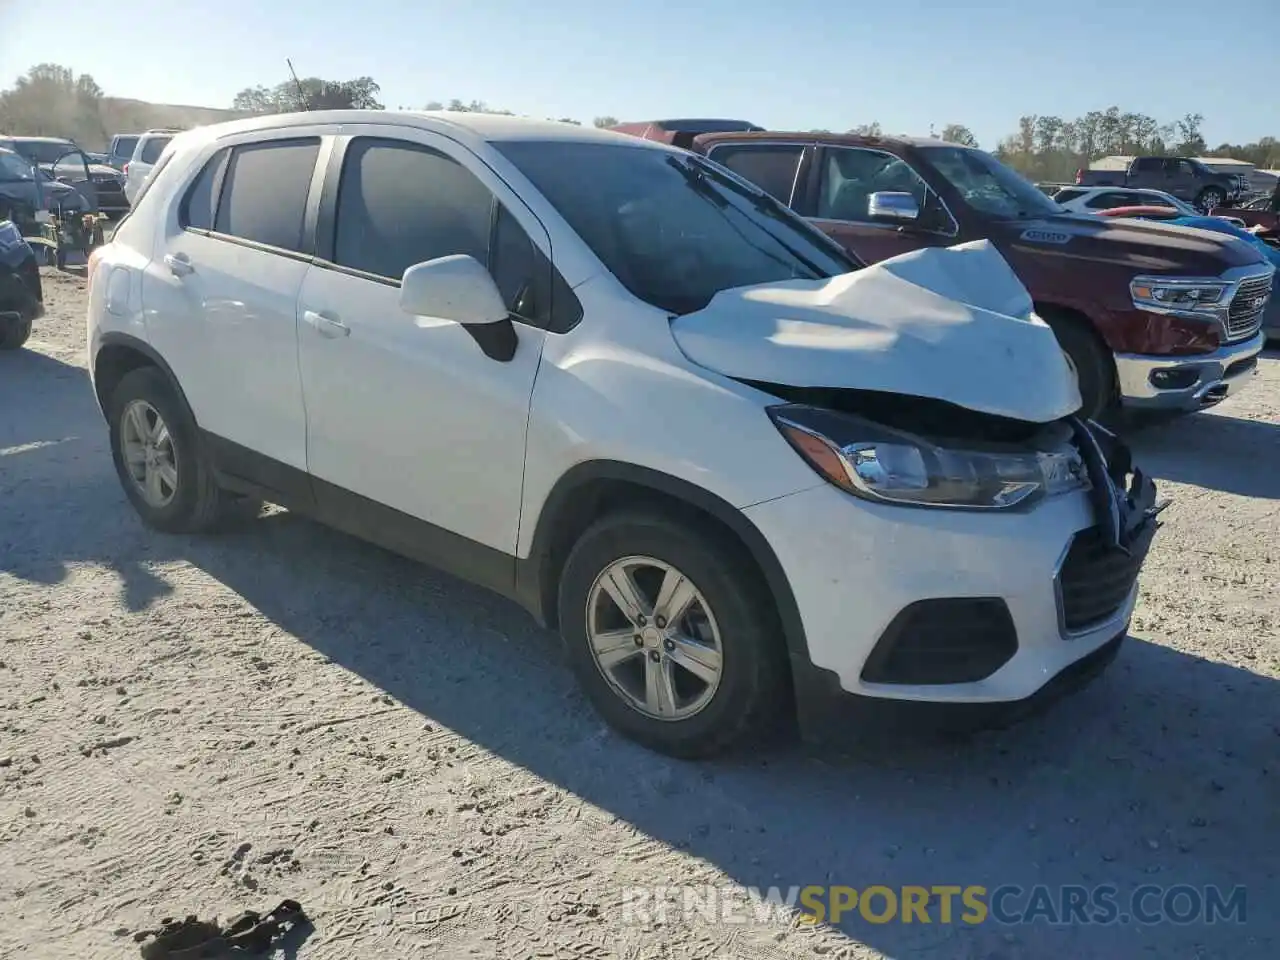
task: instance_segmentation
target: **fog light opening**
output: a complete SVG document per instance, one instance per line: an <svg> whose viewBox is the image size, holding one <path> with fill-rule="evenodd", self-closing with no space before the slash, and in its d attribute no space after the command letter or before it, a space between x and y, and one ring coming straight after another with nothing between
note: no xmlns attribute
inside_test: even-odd
<svg viewBox="0 0 1280 960"><path fill-rule="evenodd" d="M1198 369L1193 368L1186 368L1155 370L1150 373L1149 381L1153 387L1163 390L1184 389L1191 387L1197 382L1199 375Z"/></svg>

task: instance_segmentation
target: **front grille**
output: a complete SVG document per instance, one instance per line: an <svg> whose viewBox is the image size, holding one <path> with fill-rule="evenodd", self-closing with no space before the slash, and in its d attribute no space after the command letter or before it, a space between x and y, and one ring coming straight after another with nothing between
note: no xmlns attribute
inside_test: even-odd
<svg viewBox="0 0 1280 960"><path fill-rule="evenodd" d="M1107 545L1099 528L1093 527L1076 534L1060 569L1057 580L1058 599L1064 628L1071 633L1082 632L1107 620L1121 608L1131 593L1146 555L1147 538L1133 545L1129 554Z"/></svg>
<svg viewBox="0 0 1280 960"><path fill-rule="evenodd" d="M1272 287L1272 276L1250 278L1242 282L1230 305L1226 327L1227 340L1232 341L1244 339L1253 335L1261 327L1263 316Z"/></svg>

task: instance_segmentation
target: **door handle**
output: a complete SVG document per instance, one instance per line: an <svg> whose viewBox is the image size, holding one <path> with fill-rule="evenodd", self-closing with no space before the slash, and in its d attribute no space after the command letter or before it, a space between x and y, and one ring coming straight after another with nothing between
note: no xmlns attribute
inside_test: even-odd
<svg viewBox="0 0 1280 960"><path fill-rule="evenodd" d="M311 326L322 336L329 338L337 338L349 336L350 328L335 317L324 313L307 310L303 312L303 320Z"/></svg>
<svg viewBox="0 0 1280 960"><path fill-rule="evenodd" d="M189 275L194 272L194 268L186 254L178 253L180 254L167 254L163 256L163 261L173 275L180 277Z"/></svg>

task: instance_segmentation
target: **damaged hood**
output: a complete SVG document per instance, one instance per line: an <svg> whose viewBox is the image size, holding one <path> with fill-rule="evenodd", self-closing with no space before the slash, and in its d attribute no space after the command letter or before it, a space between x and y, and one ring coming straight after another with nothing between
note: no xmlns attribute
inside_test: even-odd
<svg viewBox="0 0 1280 960"><path fill-rule="evenodd" d="M1048 422L1076 412L1082 404L1077 384L1051 329L1034 314L1030 296L999 252L984 239L948 248L928 248L901 255L865 269L823 280L799 280L722 290L702 310L672 319L672 331L679 348L694 363L732 378L800 387L849 388L932 398L984 413L1033 422Z"/></svg>

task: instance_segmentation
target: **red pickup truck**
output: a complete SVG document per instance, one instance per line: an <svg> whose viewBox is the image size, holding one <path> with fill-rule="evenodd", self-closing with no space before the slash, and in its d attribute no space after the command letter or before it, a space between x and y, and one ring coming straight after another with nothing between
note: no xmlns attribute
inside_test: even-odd
<svg viewBox="0 0 1280 960"><path fill-rule="evenodd" d="M871 263L921 247L989 239L1005 257L1032 295L1039 315L1052 327L1076 371L1086 415L1101 416L1117 407L1187 412L1215 404L1240 387L1254 373L1264 342L1261 326L1275 271L1252 246L1237 239L1148 222L1118 221L1068 213L1020 175L985 152L936 140L766 131L745 121L668 120L618 125L613 130L669 143L703 155L750 181L836 239L861 261Z"/></svg>

